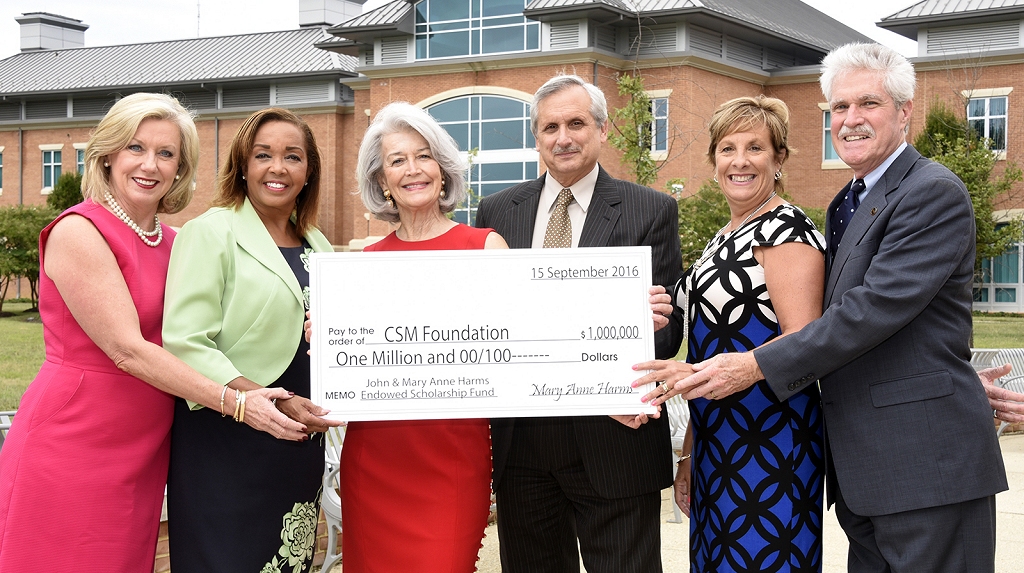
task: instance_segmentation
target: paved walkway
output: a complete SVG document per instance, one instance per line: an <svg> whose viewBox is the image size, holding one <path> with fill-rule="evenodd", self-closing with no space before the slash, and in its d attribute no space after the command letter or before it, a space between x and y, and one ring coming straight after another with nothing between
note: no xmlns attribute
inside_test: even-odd
<svg viewBox="0 0 1024 573"><path fill-rule="evenodd" d="M997 540L996 573L1016 573L1022 570L1024 559L1024 459L1024 434L1001 436L1000 441L1009 481L1010 490L997 495ZM662 508L662 552L665 573L682 573L688 571L688 524L685 518L682 524L666 523L673 515L669 491L665 489ZM824 573L844 573L846 569L847 542L844 534L836 521L834 511L826 511L824 525ZM500 573L496 527L492 525L487 531L480 554L479 571L483 573Z"/></svg>

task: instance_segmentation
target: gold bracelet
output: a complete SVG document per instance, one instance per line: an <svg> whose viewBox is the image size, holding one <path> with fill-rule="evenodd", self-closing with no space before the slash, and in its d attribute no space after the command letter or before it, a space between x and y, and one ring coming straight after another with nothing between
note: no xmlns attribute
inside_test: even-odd
<svg viewBox="0 0 1024 573"><path fill-rule="evenodd" d="M235 389L235 399L236 403L233 415L233 420L238 421L239 410L241 404L240 395L240 391L237 389Z"/></svg>
<svg viewBox="0 0 1024 573"><path fill-rule="evenodd" d="M246 400L246 391L241 391L241 403L239 416L237 420L240 423L244 423L245 410Z"/></svg>
<svg viewBox="0 0 1024 573"><path fill-rule="evenodd" d="M226 384L222 389L222 392L220 396L220 412L222 417L225 417L226 415L224 411L224 400L227 388L228 388Z"/></svg>
<svg viewBox="0 0 1024 573"><path fill-rule="evenodd" d="M681 456L679 460L677 460L677 464L681 463L691 458L691 455L692 454L688 453L682 456Z"/></svg>

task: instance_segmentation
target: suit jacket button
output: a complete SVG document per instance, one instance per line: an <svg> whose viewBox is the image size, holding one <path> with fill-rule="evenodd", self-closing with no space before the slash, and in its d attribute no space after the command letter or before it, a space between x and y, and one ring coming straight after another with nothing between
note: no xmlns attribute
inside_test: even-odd
<svg viewBox="0 0 1024 573"><path fill-rule="evenodd" d="M799 385L799 384L795 382L791 382L788 386L788 389L791 390L795 390Z"/></svg>

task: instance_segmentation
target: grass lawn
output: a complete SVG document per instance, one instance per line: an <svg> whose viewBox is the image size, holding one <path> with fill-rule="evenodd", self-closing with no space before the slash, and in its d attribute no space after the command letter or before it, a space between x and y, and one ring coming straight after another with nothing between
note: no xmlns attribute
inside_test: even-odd
<svg viewBox="0 0 1024 573"><path fill-rule="evenodd" d="M973 347L978 348L1024 348L1024 315L998 313L1000 314L975 313L973 322L974 328L974 336Z"/></svg>
<svg viewBox="0 0 1024 573"><path fill-rule="evenodd" d="M6 302L3 306L3 313L14 315L0 317L0 410L16 409L26 387L36 375L44 359L44 349L41 325L38 312L28 312L29 302Z"/></svg>
<svg viewBox="0 0 1024 573"><path fill-rule="evenodd" d="M44 359L44 346L38 312L28 312L28 302L6 302L3 307L4 313L14 315L0 317L0 410L16 409L24 390L35 376ZM1024 348L1024 315L975 313L974 318L974 348ZM679 359L685 358L685 349L681 349Z"/></svg>

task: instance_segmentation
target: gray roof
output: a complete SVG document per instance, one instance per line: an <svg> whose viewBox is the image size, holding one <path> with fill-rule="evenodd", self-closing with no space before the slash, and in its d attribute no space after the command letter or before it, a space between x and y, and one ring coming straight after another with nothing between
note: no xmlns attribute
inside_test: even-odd
<svg viewBox="0 0 1024 573"><path fill-rule="evenodd" d="M611 14L639 15L649 17L694 14L701 14L757 29L824 52L850 42L871 42L869 38L798 0L650 0L535 0L527 5L524 12L530 16L545 19L550 15L570 11L595 12ZM413 32L402 28L405 20L411 17L413 6L405 0L396 0L329 29L331 33L351 39L361 39L370 33L387 30Z"/></svg>
<svg viewBox="0 0 1024 573"><path fill-rule="evenodd" d="M1024 0L926 0L912 5L877 22L878 26L916 41L919 28L959 24L964 24L1020 18L1024 13Z"/></svg>
<svg viewBox="0 0 1024 573"><path fill-rule="evenodd" d="M1001 11L1016 12L1015 8L1024 8L1024 0L925 0L884 18L883 22L909 19L913 18L962 16Z"/></svg>
<svg viewBox="0 0 1024 573"><path fill-rule="evenodd" d="M319 43L318 47L325 50L340 51L353 54L357 53L358 43L372 43L375 38L383 34L401 33L410 35L414 33L414 11L412 2L405 0L395 0L327 29L333 35L330 40Z"/></svg>
<svg viewBox="0 0 1024 573"><path fill-rule="evenodd" d="M282 78L326 74L354 75L355 59L348 56L327 52L314 47L315 43L331 37L319 28L111 46L25 52L0 60L0 95L24 95L71 91L85 91L116 87L235 81L260 78Z"/></svg>

